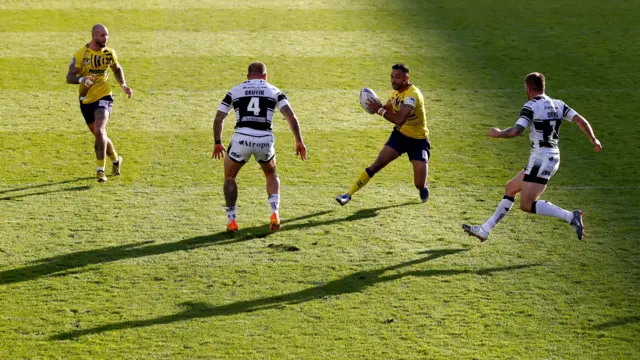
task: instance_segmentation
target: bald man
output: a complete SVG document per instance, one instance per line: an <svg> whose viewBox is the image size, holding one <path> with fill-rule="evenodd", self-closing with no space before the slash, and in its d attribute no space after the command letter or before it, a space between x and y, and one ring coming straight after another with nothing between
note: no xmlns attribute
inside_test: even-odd
<svg viewBox="0 0 640 360"><path fill-rule="evenodd" d="M108 37L108 30L103 24L95 24L92 29L92 36L91 41L78 50L73 56L66 78L67 84L78 84L80 108L88 128L95 137L96 171L98 182L103 183L107 181L105 170L106 157L108 156L112 162L112 175L116 176L121 174L122 157L117 154L112 141L107 135L106 128L113 102L111 88L108 82L109 67L113 72L117 81L126 95L131 98L133 94L133 90L126 85L123 69L118 62L115 51L107 47Z"/></svg>

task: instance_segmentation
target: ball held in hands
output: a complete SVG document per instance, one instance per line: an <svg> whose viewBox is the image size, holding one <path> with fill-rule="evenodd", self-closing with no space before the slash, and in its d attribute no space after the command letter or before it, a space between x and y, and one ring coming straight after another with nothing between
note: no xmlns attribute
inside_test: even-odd
<svg viewBox="0 0 640 360"><path fill-rule="evenodd" d="M382 104L373 90L369 88L363 88L360 93L360 103L363 108L367 113L372 114L377 113L369 104L370 102L374 102L381 106Z"/></svg>

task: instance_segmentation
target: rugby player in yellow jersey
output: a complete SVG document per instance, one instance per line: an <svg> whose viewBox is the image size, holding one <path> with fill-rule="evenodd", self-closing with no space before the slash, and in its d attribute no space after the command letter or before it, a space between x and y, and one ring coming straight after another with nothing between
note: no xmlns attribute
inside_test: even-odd
<svg viewBox="0 0 640 360"><path fill-rule="evenodd" d="M394 128L388 140L380 152L377 158L360 176L346 194L337 196L336 200L340 205L344 205L351 200L353 194L365 186L373 176L391 162L406 152L413 166L414 178L414 185L419 191L419 196L423 203L429 199L429 190L427 181L428 173L428 162L430 155L430 146L423 95L417 87L409 82L409 69L403 64L396 64L392 66L391 79L391 84L394 90L385 106L373 102L369 103L370 108L375 111L386 120L394 124Z"/></svg>
<svg viewBox="0 0 640 360"><path fill-rule="evenodd" d="M70 84L79 84L79 94L80 108L87 125L95 138L95 146L98 182L107 182L105 171L105 159L107 155L112 160L112 175L120 175L120 170L122 163L122 157L118 156L111 140L107 135L106 128L113 102L111 88L108 82L109 68L113 71L116 79L125 93L131 98L133 94L133 90L126 85L123 69L118 62L115 51L107 47L108 37L108 30L103 24L93 25L91 42L85 45L74 54L65 81Z"/></svg>

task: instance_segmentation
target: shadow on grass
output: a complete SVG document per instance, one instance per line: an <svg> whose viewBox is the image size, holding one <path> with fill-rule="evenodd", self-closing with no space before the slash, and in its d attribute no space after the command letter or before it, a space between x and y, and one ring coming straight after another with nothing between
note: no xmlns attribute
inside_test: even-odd
<svg viewBox="0 0 640 360"><path fill-rule="evenodd" d="M195 237L176 242L164 243L151 245L155 241L147 241L91 250L83 251L36 260L29 266L0 272L0 285L27 281L54 274L61 275L72 273L67 271L81 268L89 265L106 263L126 259L157 255L180 251L186 251L216 245L224 245L266 237L273 233L264 225L244 229L232 234L221 232L209 235ZM322 211L305 215L295 218L283 220L280 232L302 229L334 224L347 221L354 221L378 216L380 210L398 207L416 203L399 204L374 208L362 209L349 216L341 218L319 221L299 222L331 213L333 211Z"/></svg>
<svg viewBox="0 0 640 360"><path fill-rule="evenodd" d="M640 316L629 316L631 317L627 317L613 320L593 326L593 329L599 330L603 330L608 329L614 327L640 322Z"/></svg>
<svg viewBox="0 0 640 360"><path fill-rule="evenodd" d="M53 186L72 183L92 179L95 177L83 177L79 178L55 182L51 182L22 187L20 188L0 190L0 194L3 194L12 192L16 192L34 189ZM45 191L45 192L36 193L35 195L50 193ZM56 192L55 190L50 192Z"/></svg>
<svg viewBox="0 0 640 360"><path fill-rule="evenodd" d="M15 200L21 198L33 196L43 195L60 192L81 191L91 190L91 185L85 185L83 186L71 187L62 189L38 192L19 195L2 197L0 200L6 200L4 201Z"/></svg>
<svg viewBox="0 0 640 360"><path fill-rule="evenodd" d="M78 338L82 336L118 330L151 326L208 317L224 316L270 309L316 300L325 300L329 297L360 292L367 288L376 284L395 280L409 276L423 277L442 276L452 276L464 274L490 275L496 272L510 271L528 268L541 265L539 264L527 264L476 270L460 269L435 269L407 271L385 275L385 272L397 270L419 264L445 256L467 251L467 249L443 249L427 251L428 256L387 267L366 271L357 272L336 280L318 286L287 294L244 301L218 306L214 306L201 302L187 302L180 304L184 310L176 314L143 320L128 321L109 324L92 328L61 333L50 337L51 340L62 340Z"/></svg>

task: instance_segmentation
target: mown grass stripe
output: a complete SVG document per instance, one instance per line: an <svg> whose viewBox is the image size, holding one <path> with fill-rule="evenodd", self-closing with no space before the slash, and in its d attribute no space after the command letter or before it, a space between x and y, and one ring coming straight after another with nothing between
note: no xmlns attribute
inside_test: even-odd
<svg viewBox="0 0 640 360"><path fill-rule="evenodd" d="M172 31L146 32L139 31L122 33L111 38L109 45L130 57L137 57L206 56L212 54L218 54L228 56L286 56L360 58L378 55L380 51L375 44L392 44L394 51L400 53L423 54L432 57L446 56L449 46L445 43L439 43L435 37L432 42L423 41L417 42L411 38L395 38L394 34L382 31L263 31L259 32L243 31L196 32ZM89 40L87 34L51 32L16 32L2 34L3 48L0 52L0 57L41 58L45 53L48 58L67 58Z"/></svg>

